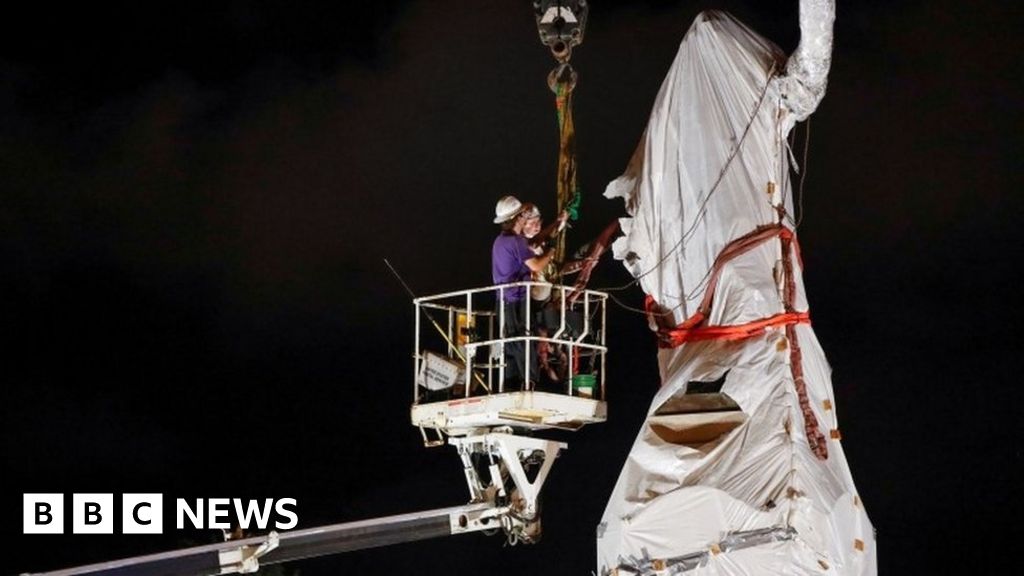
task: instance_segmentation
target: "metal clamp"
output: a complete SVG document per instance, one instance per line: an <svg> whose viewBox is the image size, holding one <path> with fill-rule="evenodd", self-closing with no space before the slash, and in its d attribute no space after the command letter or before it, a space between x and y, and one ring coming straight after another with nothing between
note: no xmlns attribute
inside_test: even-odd
<svg viewBox="0 0 1024 576"><path fill-rule="evenodd" d="M276 549L280 543L279 534L275 531L271 531L264 542L258 546L254 547L250 545L222 551L218 553L221 570L219 574L250 574L259 571L259 558Z"/></svg>

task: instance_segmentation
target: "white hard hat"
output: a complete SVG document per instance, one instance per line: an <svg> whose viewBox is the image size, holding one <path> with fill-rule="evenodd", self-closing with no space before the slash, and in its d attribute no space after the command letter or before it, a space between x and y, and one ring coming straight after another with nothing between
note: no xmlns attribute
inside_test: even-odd
<svg viewBox="0 0 1024 576"><path fill-rule="evenodd" d="M522 203L514 196L508 195L501 198L497 203L495 209L495 216L494 223L499 224L507 221L518 215L522 208Z"/></svg>

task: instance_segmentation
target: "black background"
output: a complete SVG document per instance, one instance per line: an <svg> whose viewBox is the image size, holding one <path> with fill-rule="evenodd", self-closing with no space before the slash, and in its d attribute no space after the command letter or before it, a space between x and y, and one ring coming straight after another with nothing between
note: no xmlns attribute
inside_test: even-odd
<svg viewBox="0 0 1024 576"><path fill-rule="evenodd" d="M467 499L458 460L451 448L424 449L409 422L413 317L409 299L382 262L388 257L419 295L487 284L494 200L509 192L553 209L557 131L545 78L554 61L537 38L529 2L292 2L39 4L5 8L0 39L0 260L3 264L3 505L4 573L40 571L212 541L215 534L169 531L163 536L21 536L21 496L29 492L161 492L169 506L176 497L297 498L300 528L457 504ZM1020 533L1019 289L1011 279L1020 260L1021 178L1016 158L1021 122L1020 8L1011 2L839 2L830 90L812 121L800 238L814 326L832 365L844 449L877 534L880 573L981 573L1012 553ZM594 569L594 528L658 382L654 343L641 316L611 308L610 421L560 438L570 443L545 487L545 539L537 546L505 548L498 538L470 535L296 563L301 573L585 574ZM692 19L702 8L726 8L789 52L798 43L797 1L593 2L585 41L572 58L578 72L576 115L584 204L569 242L581 243L622 212L621 204L600 198L605 184L621 172L640 137L656 92ZM628 275L608 258L591 286L622 285ZM622 297L635 306L642 298L636 288Z"/></svg>

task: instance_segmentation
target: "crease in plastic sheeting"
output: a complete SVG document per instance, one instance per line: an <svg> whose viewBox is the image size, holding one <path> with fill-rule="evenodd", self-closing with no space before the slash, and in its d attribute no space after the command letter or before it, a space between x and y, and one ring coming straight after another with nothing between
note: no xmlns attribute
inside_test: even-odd
<svg viewBox="0 0 1024 576"><path fill-rule="evenodd" d="M682 258L673 259L656 275L649 275L640 282L646 291L661 302L671 294L686 293L682 286L695 286L734 231L749 232L746 228L768 222L773 212L758 190L745 192L746 199L728 202L738 207L762 205L753 220L736 209L723 219L713 206L706 212L704 204L715 189L714 195L728 201L733 192L722 193L720 188L749 188L747 183L760 181L776 169L776 163L758 155L757 148L763 144L754 140L741 146L738 137L750 123L771 125L772 110L764 106L752 120L751 113L767 88L766 62L774 61L776 48L765 40L753 40L753 33L725 14L693 24L688 35L707 36L701 44L706 52L729 51L731 57L740 48L725 39L731 32L748 40L743 46L755 46L758 55L742 62L743 70L707 70L711 81L679 71L679 67L688 64L695 67L722 66L718 59L703 63L701 49L684 40L672 69L662 86L645 136L624 175L609 185L605 195L624 197L628 214L634 217L633 227L615 252L617 258L633 252L646 261L642 270L634 265L626 265L635 276L652 271L672 249L687 255L687 270L681 270ZM710 230L700 230L705 234L711 233L710 242L695 239L697 260L691 262L682 236L697 224ZM686 106L701 111L677 129L673 129L675 111L685 100ZM696 90L692 84L701 81L729 86L718 96ZM713 184L728 164L724 179L716 189ZM715 146L715 134L728 135ZM736 161L730 164L728 158L736 153ZM743 148L755 148L749 155ZM752 159L757 166L745 166ZM676 206L663 206L664 201ZM677 275L682 282L672 280Z"/></svg>

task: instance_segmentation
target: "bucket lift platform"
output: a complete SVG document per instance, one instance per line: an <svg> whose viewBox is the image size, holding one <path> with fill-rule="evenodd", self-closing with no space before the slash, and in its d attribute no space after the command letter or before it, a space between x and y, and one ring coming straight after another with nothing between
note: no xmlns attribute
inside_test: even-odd
<svg viewBox="0 0 1024 576"><path fill-rule="evenodd" d="M411 423L420 430L425 446L455 445L462 461L471 503L491 502L510 543L536 541L540 534L539 493L554 460L566 444L534 436L549 429L576 430L587 424L605 421L607 413L605 398L605 323L607 294L585 290L571 297L573 288L542 283L524 282L417 298L414 302L416 318L413 403L410 411ZM543 348L564 361L555 381L549 378L541 391L533 384L506 384L506 373L525 374L533 356ZM541 293L548 295L545 301L524 300L525 333L511 335L506 328L502 303L505 290L523 286L528 294ZM523 346L523 366L511 366L512 355L505 352L513 345ZM422 318L430 321L423 327Z"/></svg>
<svg viewBox="0 0 1024 576"><path fill-rule="evenodd" d="M432 430L452 436L463 436L496 427L517 428L533 432L548 429L576 430L587 424L603 422L606 418L607 408L605 401L565 394L537 391L514 391L445 401L418 404L411 407L411 422L422 430Z"/></svg>
<svg viewBox="0 0 1024 576"><path fill-rule="evenodd" d="M583 291L570 303L573 288L542 283L522 282L514 284L468 290L418 298L414 301L416 318L413 404L410 411L412 424L425 432L432 429L437 437L477 434L493 428L506 427L530 433L546 429L577 429L587 424L606 420L605 385L605 338L606 294L594 291ZM542 390L533 385L506 385L506 372L525 373L532 356L537 356L542 346L565 360L560 381L546 382ZM507 334L503 312L498 305L505 291L519 286L549 295L546 301L525 300L525 334ZM505 351L515 344L524 347L523 367L512 367L512 356ZM424 327L420 317L431 321Z"/></svg>

